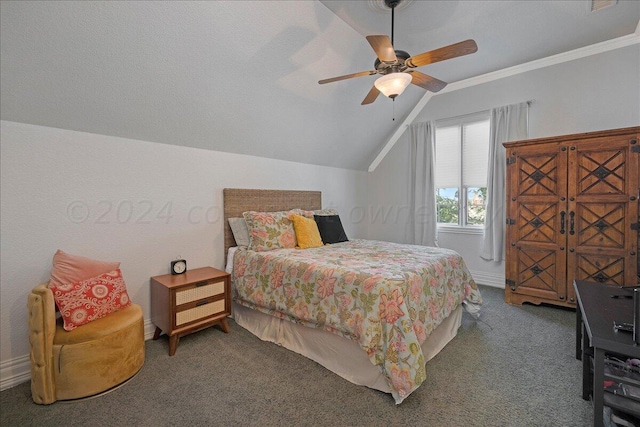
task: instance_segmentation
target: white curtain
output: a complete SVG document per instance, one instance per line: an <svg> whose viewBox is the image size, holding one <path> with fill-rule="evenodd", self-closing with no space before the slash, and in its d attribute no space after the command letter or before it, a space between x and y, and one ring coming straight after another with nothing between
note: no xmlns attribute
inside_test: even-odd
<svg viewBox="0 0 640 427"><path fill-rule="evenodd" d="M524 102L492 109L490 121L490 145L487 181L487 203L484 227L483 247L480 257L486 260L501 261L505 259L505 223L506 219L505 204L506 191L505 187L506 177L506 150L502 144L503 142L520 140L528 138L528 102Z"/></svg>
<svg viewBox="0 0 640 427"><path fill-rule="evenodd" d="M409 168L409 208L408 239L409 243L427 246L437 246L437 228L435 182L435 124L431 122L413 123L409 128L410 161Z"/></svg>

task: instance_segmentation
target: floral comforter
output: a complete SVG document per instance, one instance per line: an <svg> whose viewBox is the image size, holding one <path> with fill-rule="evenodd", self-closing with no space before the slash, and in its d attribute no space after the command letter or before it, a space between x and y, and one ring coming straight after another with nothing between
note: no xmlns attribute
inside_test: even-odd
<svg viewBox="0 0 640 427"><path fill-rule="evenodd" d="M323 329L357 341L386 378L395 400L398 404L425 380L425 365L421 345L433 330L465 300L473 304L482 304L481 296L461 256L453 250L366 240L353 240L347 242L304 250L286 249L258 252L243 249L236 252L233 263L234 299L240 304L285 319L311 327Z"/></svg>

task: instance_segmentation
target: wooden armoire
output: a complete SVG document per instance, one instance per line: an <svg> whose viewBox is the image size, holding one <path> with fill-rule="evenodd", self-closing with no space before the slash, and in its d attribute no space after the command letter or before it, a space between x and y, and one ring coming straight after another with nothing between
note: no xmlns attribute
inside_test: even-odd
<svg viewBox="0 0 640 427"><path fill-rule="evenodd" d="M640 127L619 129L504 143L507 158L506 189L506 227L505 298L507 303L520 305L524 302L537 304L545 303L575 308L574 279L617 285L640 284L638 246L640 179L639 175L640 153Z"/></svg>

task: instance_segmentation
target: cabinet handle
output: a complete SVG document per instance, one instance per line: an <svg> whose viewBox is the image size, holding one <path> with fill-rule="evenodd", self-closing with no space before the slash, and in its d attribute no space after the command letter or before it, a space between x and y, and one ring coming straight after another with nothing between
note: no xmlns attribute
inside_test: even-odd
<svg viewBox="0 0 640 427"><path fill-rule="evenodd" d="M635 201L636 200L636 196L631 196L630 199L631 201Z"/></svg>
<svg viewBox="0 0 640 427"><path fill-rule="evenodd" d="M569 233L570 235L574 235L575 234L574 227L574 219L575 213L576 212L572 211L569 213L570 217L570 228Z"/></svg>
<svg viewBox="0 0 640 427"><path fill-rule="evenodd" d="M564 234L565 232L565 217L566 213L565 211L561 211L560 215L561 217L561 223L560 234Z"/></svg>
<svg viewBox="0 0 640 427"><path fill-rule="evenodd" d="M200 287L206 285L207 283L207 281L203 281L195 283L196 288L197 287Z"/></svg>
<svg viewBox="0 0 640 427"><path fill-rule="evenodd" d="M199 301L201 302L196 303L196 307L200 306L205 305L210 301L206 300L202 300L204 301Z"/></svg>

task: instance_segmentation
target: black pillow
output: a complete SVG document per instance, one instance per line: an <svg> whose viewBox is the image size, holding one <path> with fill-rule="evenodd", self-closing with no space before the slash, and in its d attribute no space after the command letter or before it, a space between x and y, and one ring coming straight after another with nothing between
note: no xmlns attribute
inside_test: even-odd
<svg viewBox="0 0 640 427"><path fill-rule="evenodd" d="M342 226L339 215L314 215L314 218L317 224L322 240L324 244L330 244L348 241L346 234Z"/></svg>

